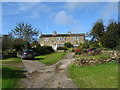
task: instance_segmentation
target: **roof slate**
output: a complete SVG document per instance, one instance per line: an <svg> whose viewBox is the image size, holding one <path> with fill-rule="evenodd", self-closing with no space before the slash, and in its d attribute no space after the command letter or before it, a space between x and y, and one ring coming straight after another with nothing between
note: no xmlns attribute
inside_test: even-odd
<svg viewBox="0 0 120 90"><path fill-rule="evenodd" d="M39 37L62 37L65 36L63 37L72 36L85 36L85 34L83 33L79 33L81 34L55 34L57 35L49 34L43 34Z"/></svg>

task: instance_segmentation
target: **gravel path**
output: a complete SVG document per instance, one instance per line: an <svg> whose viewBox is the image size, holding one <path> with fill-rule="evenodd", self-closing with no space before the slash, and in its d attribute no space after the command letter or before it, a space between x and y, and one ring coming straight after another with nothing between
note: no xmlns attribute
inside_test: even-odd
<svg viewBox="0 0 120 90"><path fill-rule="evenodd" d="M28 78L23 80L20 86L22 87L33 88L77 88L76 86L70 78L68 78L67 73L67 67L74 61L73 57L73 53L68 53L64 58L55 64L50 66L46 66L43 64L37 61L25 60L23 60L23 63L28 71L31 73L28 77Z"/></svg>

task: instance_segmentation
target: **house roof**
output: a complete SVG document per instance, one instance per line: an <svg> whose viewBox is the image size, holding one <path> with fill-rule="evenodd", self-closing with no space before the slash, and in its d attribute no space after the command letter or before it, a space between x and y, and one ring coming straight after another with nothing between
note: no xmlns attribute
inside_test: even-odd
<svg viewBox="0 0 120 90"><path fill-rule="evenodd" d="M85 36L85 33L82 33L78 34L55 34L57 35L49 34L43 34L39 37L61 37L74 36Z"/></svg>

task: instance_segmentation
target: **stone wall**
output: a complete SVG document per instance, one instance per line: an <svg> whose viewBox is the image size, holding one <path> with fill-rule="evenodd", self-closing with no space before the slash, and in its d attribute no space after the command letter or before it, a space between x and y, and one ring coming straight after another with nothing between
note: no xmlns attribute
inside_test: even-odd
<svg viewBox="0 0 120 90"><path fill-rule="evenodd" d="M120 52L118 51L103 51L105 52L101 51L104 52L100 54L107 54L111 55L111 57L106 59L104 58L98 58L100 59L92 58L93 59L89 58L78 58L75 60L75 64L78 66L90 66L100 64L108 63L109 62L113 62L120 63Z"/></svg>
<svg viewBox="0 0 120 90"><path fill-rule="evenodd" d="M120 57L120 51L111 50L107 50L106 52L106 50L102 50L100 54L105 55L103 54L110 55L113 57Z"/></svg>

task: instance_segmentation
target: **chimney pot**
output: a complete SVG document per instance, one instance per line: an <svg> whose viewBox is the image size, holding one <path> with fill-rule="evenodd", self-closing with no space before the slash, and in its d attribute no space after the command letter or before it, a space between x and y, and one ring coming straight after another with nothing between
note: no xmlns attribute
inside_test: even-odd
<svg viewBox="0 0 120 90"><path fill-rule="evenodd" d="M68 33L69 34L71 34L70 30Z"/></svg>
<svg viewBox="0 0 120 90"><path fill-rule="evenodd" d="M57 35L57 32L55 31L54 30L53 35Z"/></svg>

